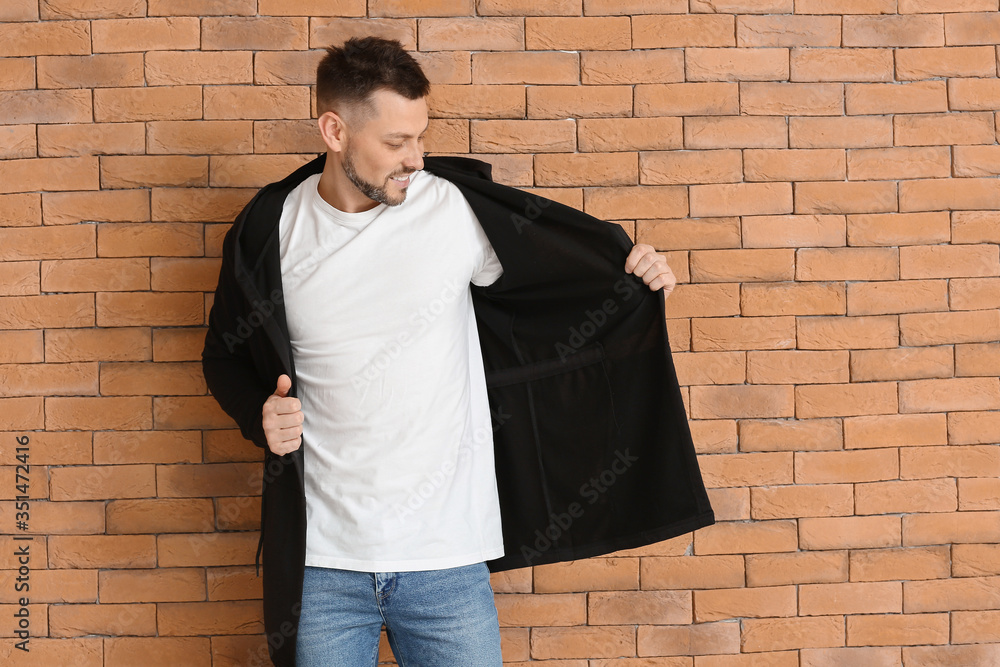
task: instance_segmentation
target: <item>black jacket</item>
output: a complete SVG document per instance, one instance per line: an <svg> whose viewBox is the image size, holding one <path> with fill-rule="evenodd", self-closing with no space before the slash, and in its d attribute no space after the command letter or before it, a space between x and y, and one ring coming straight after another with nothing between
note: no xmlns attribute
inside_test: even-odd
<svg viewBox="0 0 1000 667"><path fill-rule="evenodd" d="M492 182L490 164L468 158L426 157L424 169L456 184L470 203L503 266L503 275L489 287L471 286L485 368L490 406L505 555L487 563L491 571L578 559L654 543L712 524L715 518L703 485L668 345L662 290L651 291L638 276L624 272L625 259L633 244L621 227L527 192ZM273 664L294 666L296 631L303 584L306 525L302 448L281 457L270 452L262 428L262 406L282 372L292 377L291 397L296 395L295 373L284 310L279 258L278 224L284 198L300 181L323 170L324 154L282 180L262 188L244 208L225 237L221 270L203 353L203 371L210 390L244 435L264 450L260 555L263 548L264 623Z"/></svg>

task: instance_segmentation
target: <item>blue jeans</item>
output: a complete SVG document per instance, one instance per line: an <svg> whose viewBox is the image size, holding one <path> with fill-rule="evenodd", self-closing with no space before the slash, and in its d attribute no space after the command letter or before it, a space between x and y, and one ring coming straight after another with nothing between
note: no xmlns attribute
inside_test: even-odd
<svg viewBox="0 0 1000 667"><path fill-rule="evenodd" d="M498 619L487 565L481 563L439 570L375 573L306 566L296 654L296 667L374 667L377 663L381 626L385 625L388 640L399 667L502 667Z"/></svg>

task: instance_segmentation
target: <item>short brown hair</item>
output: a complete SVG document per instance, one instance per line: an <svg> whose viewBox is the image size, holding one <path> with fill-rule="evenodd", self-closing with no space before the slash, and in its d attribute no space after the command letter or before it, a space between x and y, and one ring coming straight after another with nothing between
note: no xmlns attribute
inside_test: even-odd
<svg viewBox="0 0 1000 667"><path fill-rule="evenodd" d="M364 38L352 37L339 47L328 47L317 69L317 106L319 115L333 109L343 114L345 106L368 106L370 113L371 94L378 89L387 89L412 100L427 96L430 84L419 64L403 47L400 41L369 36Z"/></svg>

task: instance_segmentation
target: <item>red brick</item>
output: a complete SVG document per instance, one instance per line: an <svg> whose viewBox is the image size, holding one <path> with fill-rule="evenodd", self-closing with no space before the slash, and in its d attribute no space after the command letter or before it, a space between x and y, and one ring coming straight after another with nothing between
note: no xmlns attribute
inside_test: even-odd
<svg viewBox="0 0 1000 667"><path fill-rule="evenodd" d="M993 0L960 0L956 2L949 0L899 0L899 13L931 13L961 11L966 12L995 10Z"/></svg>
<svg viewBox="0 0 1000 667"><path fill-rule="evenodd" d="M984 276L995 276L1000 274L1000 255L996 246L989 244L951 246L942 245L924 246L913 246L900 249L900 278L906 279L921 278L954 278Z"/></svg>
<svg viewBox="0 0 1000 667"><path fill-rule="evenodd" d="M632 49L648 48L736 46L735 16L729 15L711 15L671 16L667 15L649 16L632 16Z"/></svg>
<svg viewBox="0 0 1000 667"><path fill-rule="evenodd" d="M219 153L250 153L253 146L251 121L156 121L148 123L149 153L181 154L196 152Z"/></svg>
<svg viewBox="0 0 1000 667"><path fill-rule="evenodd" d="M786 49L714 48L687 48L684 53L686 68L686 80L691 81L774 81L787 80L789 76L789 57Z"/></svg>
<svg viewBox="0 0 1000 667"><path fill-rule="evenodd" d="M936 48L915 48L901 49L896 52L896 77L902 80L916 80L943 77L993 77L996 72L996 55L993 47L959 47L949 46Z"/></svg>
<svg viewBox="0 0 1000 667"><path fill-rule="evenodd" d="M150 85L226 84L249 84L253 82L253 55L250 51L230 52L202 52L192 51L168 52L147 52L145 60L145 82Z"/></svg>
<svg viewBox="0 0 1000 667"><path fill-rule="evenodd" d="M692 332L693 348L698 351L712 350L783 349L795 348L795 322L792 316L774 317L730 318L700 318L692 321Z"/></svg>
<svg viewBox="0 0 1000 667"><path fill-rule="evenodd" d="M740 450L744 452L763 451L800 451L842 449L843 430L840 419L793 420L748 420L739 422L739 438Z"/></svg>
<svg viewBox="0 0 1000 667"><path fill-rule="evenodd" d="M923 479L945 477L1000 477L1000 450L987 446L953 446L904 448L900 453L900 477L904 479Z"/></svg>
<svg viewBox="0 0 1000 667"><path fill-rule="evenodd" d="M581 13L582 0L557 0L540 5L530 0L480 0L476 4L476 13L483 15L512 15L516 16L539 15L577 15ZM588 10L588 14L595 14L601 12Z"/></svg>
<svg viewBox="0 0 1000 667"><path fill-rule="evenodd" d="M938 347L885 349L879 350L854 350L851 354L851 376L854 381L907 380L928 378L949 377L954 376L953 349L947 345Z"/></svg>
<svg viewBox="0 0 1000 667"><path fill-rule="evenodd" d="M525 26L520 20L513 18L425 18L418 21L421 50L429 51L452 50L464 50L505 51L522 49L526 42L539 39L539 33L532 28ZM533 50L542 50L559 47L528 47ZM540 21L557 21L563 19L536 19ZM542 27L542 42L547 33Z"/></svg>
<svg viewBox="0 0 1000 667"><path fill-rule="evenodd" d="M195 119L202 117L202 89L196 86L159 86L143 88L102 88L94 90L94 119L100 122Z"/></svg>
<svg viewBox="0 0 1000 667"><path fill-rule="evenodd" d="M154 423L158 429L201 429L232 428L235 424L232 418L225 413L214 399L210 396L176 397L154 397L153 402Z"/></svg>
<svg viewBox="0 0 1000 667"><path fill-rule="evenodd" d="M584 0L584 14L591 15L676 14L686 13L688 6L685 0ZM519 1L527 4L526 0Z"/></svg>
<svg viewBox="0 0 1000 667"><path fill-rule="evenodd" d="M743 162L739 150L719 150L717 151L680 151L642 152L639 157L640 182L644 184L734 183L743 180Z"/></svg>
<svg viewBox="0 0 1000 667"><path fill-rule="evenodd" d="M40 290L39 279L39 261L32 261L12 262L8 261L0 265L0 295L6 296L23 295L38 295Z"/></svg>
<svg viewBox="0 0 1000 667"><path fill-rule="evenodd" d="M619 50L637 46L630 41L630 22L628 17L587 17L550 17L543 18L529 17L524 20L524 47L530 50Z"/></svg>
<svg viewBox="0 0 1000 667"><path fill-rule="evenodd" d="M641 591L590 592L587 596L586 619L589 625L614 625L633 624L677 625L690 623L692 619L692 596L691 592L645 590ZM550 615L537 625L556 625L553 620L559 616Z"/></svg>
<svg viewBox="0 0 1000 667"><path fill-rule="evenodd" d="M829 484L869 482L896 479L899 475L899 466L895 450L886 448L864 451L810 452L801 452L796 454L795 465L795 481L801 484ZM851 422L847 418L844 423Z"/></svg>
<svg viewBox="0 0 1000 667"><path fill-rule="evenodd" d="M308 88L303 86L252 86L223 85L204 87L204 119L289 119L310 117L310 101ZM167 119L183 119L175 115L161 117ZM200 114L185 117L190 118L199 118ZM161 118L145 118L145 120L158 120Z"/></svg>
<svg viewBox="0 0 1000 667"><path fill-rule="evenodd" d="M859 182L831 181L797 183L795 189L795 213L866 213L897 211L897 188L894 182L877 181Z"/></svg>
<svg viewBox="0 0 1000 667"><path fill-rule="evenodd" d="M972 78L968 79L950 79L949 84L949 102L951 110L966 111L989 111L996 108L1000 102L1000 86L997 79L987 79Z"/></svg>
<svg viewBox="0 0 1000 667"><path fill-rule="evenodd" d="M737 451L736 420L694 420L690 422L692 434L698 454L721 453L733 453ZM729 505L728 501L719 501ZM717 513L723 511L716 508Z"/></svg>
<svg viewBox="0 0 1000 667"><path fill-rule="evenodd" d="M948 306L948 288L945 280L910 280L908 281L887 281L850 283L847 287L847 314L852 316L947 310Z"/></svg>
<svg viewBox="0 0 1000 667"><path fill-rule="evenodd" d="M41 263L41 281L43 289L47 292L79 292L144 290L149 288L149 272L148 259L114 259L100 258L47 261Z"/></svg>
<svg viewBox="0 0 1000 667"><path fill-rule="evenodd" d="M962 376L1000 376L1000 343L987 343L985 344L960 344L955 346L955 375Z"/></svg>
<svg viewBox="0 0 1000 667"><path fill-rule="evenodd" d="M83 327L94 326L95 320L93 297L86 294L44 294L39 295L0 297L0 329L41 329Z"/></svg>
<svg viewBox="0 0 1000 667"><path fill-rule="evenodd" d="M896 316L861 316L857 317L800 317L797 326L797 340L799 349L863 349L896 347L899 342L899 328Z"/></svg>
<svg viewBox="0 0 1000 667"><path fill-rule="evenodd" d="M789 146L793 148L852 148L883 147L893 145L893 133L892 118L874 115L863 117L796 117L788 119Z"/></svg>
<svg viewBox="0 0 1000 667"><path fill-rule="evenodd" d="M899 517L887 516L857 516L853 517L806 518L799 520L799 538L803 549L827 550L832 549L855 549L900 546L901 542L901 521Z"/></svg>
<svg viewBox="0 0 1000 667"><path fill-rule="evenodd" d="M100 464L178 463L187 462L192 463L201 461L201 438L199 432L164 432L130 433L101 432L94 435L94 462Z"/></svg>
<svg viewBox="0 0 1000 667"><path fill-rule="evenodd" d="M699 285L679 284L666 302L666 318L715 317L729 316L739 314L739 285L732 283L730 284L713 284Z"/></svg>
<svg viewBox="0 0 1000 667"><path fill-rule="evenodd" d="M159 636L185 636L193 625L202 628L210 635L249 634L263 633L264 628L260 600L243 601L158 603L157 608L157 628Z"/></svg>
<svg viewBox="0 0 1000 667"><path fill-rule="evenodd" d="M5 396L85 395L97 395L95 363L43 364L0 364L0 380L5 388Z"/></svg>
<svg viewBox="0 0 1000 667"><path fill-rule="evenodd" d="M256 4L242 0L228 0L229 7L225 9L225 4L212 0L205 8L199 7L196 13L204 15L213 14L255 14L277 16L287 15L298 16L365 16L366 9L364 0L302 0L291 6L281 0L259 0ZM421 10L429 9L428 3L420 3ZM150 0L150 5L166 0ZM169 4L162 9L169 9Z"/></svg>
<svg viewBox="0 0 1000 667"><path fill-rule="evenodd" d="M1000 332L1000 310L911 314L900 316L901 343L905 345L929 345L955 343L989 342L997 340Z"/></svg>
<svg viewBox="0 0 1000 667"><path fill-rule="evenodd" d="M203 567L253 564L259 533L253 532L174 534L161 535L156 538L157 567Z"/></svg>
<svg viewBox="0 0 1000 667"><path fill-rule="evenodd" d="M948 147L913 148L902 147L889 149L866 149L852 150L848 152L848 177L853 180L877 180L919 178L948 178L951 174L951 153Z"/></svg>
<svg viewBox="0 0 1000 667"><path fill-rule="evenodd" d="M310 24L310 48L324 48L328 45L342 44L351 37L377 36L382 38L399 40L406 50L416 50L417 21L413 19L316 18L312 18ZM282 2L285 0L269 0L273 2Z"/></svg>
<svg viewBox="0 0 1000 667"><path fill-rule="evenodd" d="M942 15L930 15L926 16L845 16L843 20L843 45L870 47L874 46L897 47L913 46L917 47L936 46L943 46L945 42L944 20Z"/></svg>
<svg viewBox="0 0 1000 667"><path fill-rule="evenodd" d="M906 381L899 383L900 412L941 412L967 410L1000 410L1000 381L996 378L953 378L951 379L933 379Z"/></svg>
<svg viewBox="0 0 1000 667"><path fill-rule="evenodd" d="M639 588L639 558L602 558L565 562L533 567L534 593L553 593L582 592L590 590L631 590Z"/></svg>
<svg viewBox="0 0 1000 667"><path fill-rule="evenodd" d="M1000 544L960 544L952 546L952 553L953 575L957 577L964 577L1000 574Z"/></svg>
<svg viewBox="0 0 1000 667"><path fill-rule="evenodd" d="M56 21L9 23L0 26L0 56L74 55L85 55L91 53L91 40L90 21Z"/></svg>
<svg viewBox="0 0 1000 667"><path fill-rule="evenodd" d="M946 644L949 640L949 619L947 614L891 614L860 617L848 617L847 622L848 643L852 645L871 646L888 646L930 644Z"/></svg>
<svg viewBox="0 0 1000 667"><path fill-rule="evenodd" d="M737 183L729 184L696 185L691 187L691 216L759 215L792 213L792 189L790 183Z"/></svg>
<svg viewBox="0 0 1000 667"><path fill-rule="evenodd" d="M92 21L94 52L141 52L149 50L186 50L200 48L200 26L198 18L193 17L169 18L127 18L98 20Z"/></svg>
<svg viewBox="0 0 1000 667"><path fill-rule="evenodd" d="M9 160L0 164L0 192L6 193L39 190L99 190L98 161L93 157L67 157L65 158L45 158L14 160Z"/></svg>
<svg viewBox="0 0 1000 667"><path fill-rule="evenodd" d="M620 153L598 154L577 153L568 155L554 154L534 156L535 184L541 186L631 185L638 183L638 161L636 153Z"/></svg>
<svg viewBox="0 0 1000 667"><path fill-rule="evenodd" d="M847 231L848 243L853 246L881 246L935 244L948 242L951 235L951 225L947 211L946 212L861 214L847 216Z"/></svg>
<svg viewBox="0 0 1000 667"><path fill-rule="evenodd" d="M562 628L534 628L531 634L531 656L538 659L569 658L585 657L589 658L612 657L631 654L635 651L635 628L626 626L583 626Z"/></svg>
<svg viewBox="0 0 1000 667"><path fill-rule="evenodd" d="M962 610L996 609L1000 600L1000 577L984 577L928 581L905 582L906 601L905 612L910 613Z"/></svg>
<svg viewBox="0 0 1000 667"><path fill-rule="evenodd" d="M848 554L844 551L818 552L804 552L751 555L746 556L747 585L755 587L760 586L777 586L795 584L841 582L848 580Z"/></svg>
<svg viewBox="0 0 1000 667"><path fill-rule="evenodd" d="M553 626L561 626L584 625L587 618L587 595L579 594L545 594L535 595L513 594L496 594L495 601L501 627L529 627L538 625Z"/></svg>
<svg viewBox="0 0 1000 667"><path fill-rule="evenodd" d="M981 612L955 612L951 614L952 622L952 633L953 641L957 644L997 642L1000 638L997 629L1000 625L1000 611L983 611Z"/></svg>
<svg viewBox="0 0 1000 667"><path fill-rule="evenodd" d="M674 117L648 118L580 119L576 121L580 151L658 150L667 150L679 148L683 145L682 119ZM572 122L570 121L550 121L554 122Z"/></svg>
<svg viewBox="0 0 1000 667"><path fill-rule="evenodd" d="M737 618L791 617L796 615L796 588L792 586L777 586L762 588L739 588L695 591L695 622L702 623Z"/></svg>
<svg viewBox="0 0 1000 667"><path fill-rule="evenodd" d="M795 387L795 416L799 418L831 417L838 416L855 416L875 414L894 414L897 410L896 383L851 383L847 384L808 385Z"/></svg>
<svg viewBox="0 0 1000 667"><path fill-rule="evenodd" d="M948 430L945 415L940 414L863 416L844 419L844 445L848 448L858 448L912 446L946 444L948 440Z"/></svg>
<svg viewBox="0 0 1000 667"><path fill-rule="evenodd" d="M79 88L141 86L145 83L142 76L143 56L139 52L125 54L102 54L79 56L39 56L37 60L38 88ZM90 120L84 117L83 121Z"/></svg>
<svg viewBox="0 0 1000 667"><path fill-rule="evenodd" d="M0 20L5 21L37 21L39 18L39 10L38 3L33 0L11 0L11 2L6 3L0 11Z"/></svg>
<svg viewBox="0 0 1000 667"><path fill-rule="evenodd" d="M848 364L849 353L845 351L814 351L789 350L785 351L750 351L747 356L747 382L758 384L798 384L834 382L849 382Z"/></svg>
<svg viewBox="0 0 1000 667"><path fill-rule="evenodd" d="M151 604L122 605L102 603L93 605L52 605L49 610L49 636L66 637L95 634L118 635L154 635L156 631L156 606Z"/></svg>
<svg viewBox="0 0 1000 667"><path fill-rule="evenodd" d="M913 547L905 548L857 551L852 552L850 557L851 581L878 581L936 579L948 578L951 573L951 555L948 547Z"/></svg>
<svg viewBox="0 0 1000 667"><path fill-rule="evenodd" d="M1000 18L995 11L987 13L973 13L947 14L945 20L945 37L949 45L994 45L1000 42Z"/></svg>
<svg viewBox="0 0 1000 667"><path fill-rule="evenodd" d="M530 118L546 118L628 116L632 110L632 88L625 86L532 86L527 88L527 113Z"/></svg>
<svg viewBox="0 0 1000 667"><path fill-rule="evenodd" d="M155 537L146 535L132 536L87 535L89 536L52 536L48 537L49 567L60 568L148 568L156 566Z"/></svg>
<svg viewBox="0 0 1000 667"><path fill-rule="evenodd" d="M13 363L20 364L40 362L44 360L43 343L43 333L40 329L35 331L0 331L0 363Z"/></svg>
<svg viewBox="0 0 1000 667"><path fill-rule="evenodd" d="M868 82L893 81L893 52L888 49L862 49L796 48L791 51L791 81L812 82L838 82L847 81Z"/></svg>
<svg viewBox="0 0 1000 667"><path fill-rule="evenodd" d="M149 193L144 190L106 190L86 192L65 192L43 193L43 200L46 225L58 225L75 224L81 222L135 222L149 219Z"/></svg>
<svg viewBox="0 0 1000 667"><path fill-rule="evenodd" d="M921 114L901 115L894 117L894 124L897 144L911 146L951 144L990 144L995 142L995 125L992 113L976 112L951 112L942 114Z"/></svg>
<svg viewBox="0 0 1000 667"><path fill-rule="evenodd" d="M18 227L37 226L41 225L41 197L39 193L21 193L15 194L0 195L0 227Z"/></svg>
<svg viewBox="0 0 1000 667"><path fill-rule="evenodd" d="M827 616L829 617L766 619L750 619L743 621L743 651L748 652L768 652L763 655L770 655L774 651L812 647L820 647L841 646L845 641L845 631L842 617Z"/></svg>
<svg viewBox="0 0 1000 667"><path fill-rule="evenodd" d="M252 197L255 192L253 188L153 188L151 201L152 215L153 221L216 221L223 222L232 220Z"/></svg>
<svg viewBox="0 0 1000 667"><path fill-rule="evenodd" d="M141 154L145 148L144 127L143 123L98 123L63 125L38 125L38 138L39 156L44 157L108 154Z"/></svg>
<svg viewBox="0 0 1000 667"><path fill-rule="evenodd" d="M744 579L743 556L727 555L713 556L651 557L642 558L640 562L643 590L670 589L691 589L734 588L743 585Z"/></svg>
<svg viewBox="0 0 1000 667"><path fill-rule="evenodd" d="M844 107L844 96L842 84L828 83L774 83L752 82L740 85L740 110L742 114L776 116L805 116L816 115L825 116L842 114Z"/></svg>
<svg viewBox="0 0 1000 667"><path fill-rule="evenodd" d="M142 16L146 13L144 3L136 0L115 0L103 3L98 7L92 7L91 3L80 0L44 0L41 4L41 18L46 19L71 18L92 18L138 16Z"/></svg>
<svg viewBox="0 0 1000 667"><path fill-rule="evenodd" d="M954 146L954 175L965 177L983 177L1000 175L1000 153L997 146Z"/></svg>
<svg viewBox="0 0 1000 667"><path fill-rule="evenodd" d="M843 315L846 310L846 297L843 283L805 283L786 282L782 283L748 283L740 286L740 313L744 316L817 315Z"/></svg>
<svg viewBox="0 0 1000 667"><path fill-rule="evenodd" d="M211 664L210 641L207 637L113 637L105 639L105 667L126 667L140 662L151 667L163 667L180 664L189 665L193 667L207 667Z"/></svg>
<svg viewBox="0 0 1000 667"><path fill-rule="evenodd" d="M720 455L702 458L700 463L702 467L706 485L711 488L728 487L761 486L792 483L792 456L787 453L754 453L744 454Z"/></svg>
<svg viewBox="0 0 1000 667"><path fill-rule="evenodd" d="M720 622L682 626L639 626L637 636L638 656L704 656L706 660L714 653L737 654L740 649L740 628L738 623ZM674 663L668 662L666 667L674 667Z"/></svg>
<svg viewBox="0 0 1000 667"><path fill-rule="evenodd" d="M841 46L841 22L838 17L791 15L779 16L740 16L737 21L737 45L742 46L765 47L833 46Z"/></svg>
<svg viewBox="0 0 1000 667"><path fill-rule="evenodd" d="M574 53L544 51L540 52L478 52L471 55L471 83L479 84L575 84L580 82L580 57ZM588 81L585 77L581 83L613 83L616 81ZM449 81L443 83L470 83L469 81ZM599 66L598 71L604 69Z"/></svg>
<svg viewBox="0 0 1000 667"><path fill-rule="evenodd" d="M805 281L817 280L821 281L894 280L901 277L908 278L916 276L901 276L899 270L900 256L898 250L887 248L834 248L830 249L814 248L799 249L796 254L796 280Z"/></svg>
<svg viewBox="0 0 1000 667"><path fill-rule="evenodd" d="M718 117L685 117L684 126L684 148L691 149L731 148L788 148L788 127L784 118L773 117L726 116Z"/></svg>
<svg viewBox="0 0 1000 667"><path fill-rule="evenodd" d="M879 114L910 114L947 111L947 89L944 81L923 81L925 82L897 83L846 84L846 113L850 115ZM897 124L902 119L896 119Z"/></svg>
<svg viewBox="0 0 1000 667"><path fill-rule="evenodd" d="M749 150L744 151L744 168L747 181L788 181L833 180L847 178L845 151L833 149L795 150Z"/></svg>
<svg viewBox="0 0 1000 667"><path fill-rule="evenodd" d="M751 490L752 519L759 520L825 516L848 516L853 514L854 497L852 484L815 484L804 486L795 485L789 486L772 486L765 488L755 488Z"/></svg>
<svg viewBox="0 0 1000 667"><path fill-rule="evenodd" d="M869 514L883 514L929 512L953 512L957 507L957 487L954 479L935 479L915 481L885 481L857 484L856 489L856 513L860 515Z"/></svg>
<svg viewBox="0 0 1000 667"><path fill-rule="evenodd" d="M524 118L526 113L525 90L523 85L458 85L443 84L434 87L428 99L430 116L436 118ZM543 106L543 111L548 109Z"/></svg>
<svg viewBox="0 0 1000 667"><path fill-rule="evenodd" d="M307 48L308 26L308 18L303 17L211 17L201 19L201 48L207 50L301 50Z"/></svg>
<svg viewBox="0 0 1000 667"><path fill-rule="evenodd" d="M153 360L158 361L200 361L205 335L205 329L185 327L176 329L160 328L153 331Z"/></svg>
<svg viewBox="0 0 1000 667"><path fill-rule="evenodd" d="M122 360L126 359L139 360L150 358L150 338L149 329L137 328L115 329L70 329L46 331L45 342L45 358L51 362L114 360Z"/></svg>
<svg viewBox="0 0 1000 667"><path fill-rule="evenodd" d="M185 256L203 254L203 225L194 223L115 223L98 225L97 244L98 255L104 257Z"/></svg>
<svg viewBox="0 0 1000 667"><path fill-rule="evenodd" d="M638 242L650 244L659 249L672 250L681 249L737 248L740 244L740 220L736 217L718 218L671 220L641 220L636 222Z"/></svg>
<svg viewBox="0 0 1000 667"><path fill-rule="evenodd" d="M699 283L722 282L732 283L740 282L792 280L794 271L794 252L790 249L725 249L723 250L697 250L691 252L690 263L692 280Z"/></svg>
<svg viewBox="0 0 1000 667"><path fill-rule="evenodd" d="M325 54L325 50L312 50L310 51L257 51L251 65L251 80L259 85L314 85L317 65ZM429 62L422 56L420 62L423 67L426 63L425 73L433 83L439 82L437 76L431 78L432 73L436 75L436 62ZM221 62L226 58L243 58L241 51L228 54L211 54ZM464 53L465 77L459 83L469 83L469 55ZM453 54L445 54L448 58ZM441 61L446 60L442 56Z"/></svg>
<svg viewBox="0 0 1000 667"><path fill-rule="evenodd" d="M634 186L636 187L588 188L584 190L584 211L603 220L614 220L626 218L645 218L661 216L682 217L688 213L687 189L679 186Z"/></svg>

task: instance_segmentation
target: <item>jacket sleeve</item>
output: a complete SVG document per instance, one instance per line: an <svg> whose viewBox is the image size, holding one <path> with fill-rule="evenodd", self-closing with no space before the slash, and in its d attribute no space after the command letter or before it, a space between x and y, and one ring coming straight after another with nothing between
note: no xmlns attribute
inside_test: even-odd
<svg viewBox="0 0 1000 667"><path fill-rule="evenodd" d="M224 411L236 421L244 437L263 449L267 446L262 424L262 405L274 390L265 386L250 350L251 336L260 335L259 328L247 325L249 312L248 304L236 280L233 261L235 236L235 224L224 238L221 270L209 319L202 359L203 372L208 388Z"/></svg>

